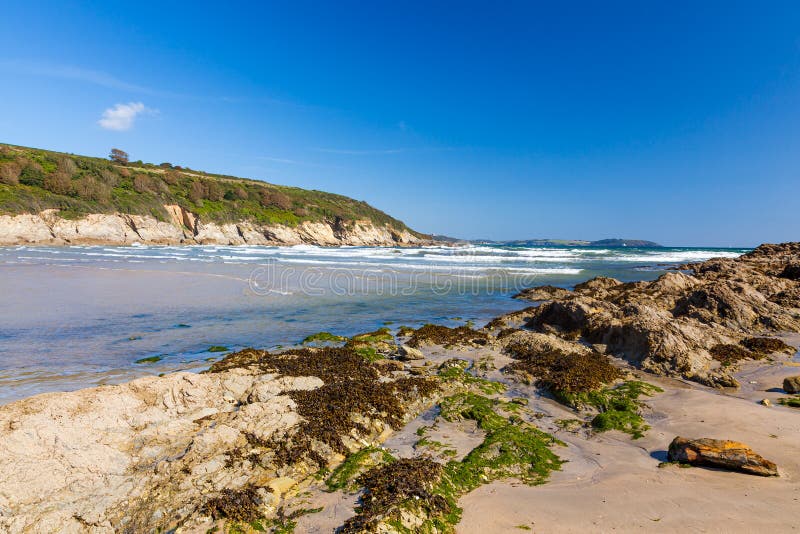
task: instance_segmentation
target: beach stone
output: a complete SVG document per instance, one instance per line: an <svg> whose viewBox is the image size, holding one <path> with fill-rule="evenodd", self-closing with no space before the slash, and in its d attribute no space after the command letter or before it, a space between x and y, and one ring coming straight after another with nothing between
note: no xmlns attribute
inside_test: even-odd
<svg viewBox="0 0 800 534"><path fill-rule="evenodd" d="M784 378L783 383L783 389L788 393L800 393L800 375L795 375Z"/></svg>
<svg viewBox="0 0 800 534"><path fill-rule="evenodd" d="M760 401L760 402L763 406L768 407L772 406L772 404L770 400L766 398L765 398Z"/></svg>
<svg viewBox="0 0 800 534"><path fill-rule="evenodd" d="M407 345L401 345L399 348L399 354L398 359L403 361L422 360L424 359L424 354L418 349L411 347Z"/></svg>
<svg viewBox="0 0 800 534"><path fill-rule="evenodd" d="M698 466L716 467L761 476L779 476L776 464L763 458L746 445L735 441L705 438L695 439L689 439L678 436L671 442L668 452L668 460Z"/></svg>

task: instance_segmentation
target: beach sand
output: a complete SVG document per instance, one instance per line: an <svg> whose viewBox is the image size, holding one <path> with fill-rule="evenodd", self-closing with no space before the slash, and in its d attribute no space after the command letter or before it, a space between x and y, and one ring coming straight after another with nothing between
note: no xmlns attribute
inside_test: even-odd
<svg viewBox="0 0 800 534"><path fill-rule="evenodd" d="M693 384L649 376L642 377L666 390L645 401L651 407L644 416L652 428L639 441L614 431L589 437L564 431L555 432L568 446L557 453L568 461L545 485L531 487L509 481L495 482L477 489L459 500L465 514L456 531L462 534L496 532L522 532L526 526L535 532L628 532L632 531L677 532L789 532L797 530L796 514L800 507L800 411L780 406L767 407L756 402L761 398L775 399L783 395L777 391L765 392L754 387L736 393L750 398L742 398ZM666 449L673 438L678 435L692 438L707 437L740 441L779 465L780 478L766 478L714 469L659 466L666 458ZM759 368L761 372L743 371L750 381L761 375L760 389L772 389L780 386L782 376L797 374L798 368L785 361L775 365Z"/></svg>

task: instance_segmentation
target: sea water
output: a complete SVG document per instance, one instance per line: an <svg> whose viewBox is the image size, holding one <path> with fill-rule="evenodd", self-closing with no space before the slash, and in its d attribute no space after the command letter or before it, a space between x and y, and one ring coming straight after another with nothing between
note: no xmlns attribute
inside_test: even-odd
<svg viewBox="0 0 800 534"><path fill-rule="evenodd" d="M429 321L447 325L472 324L480 326L493 317L531 304L511 297L522 288L546 284L567 287L601 274L625 281L653 279L679 264L716 257L737 257L746 249L539 247L495 245L407 248L319 247L302 245L293 247L218 246L48 247L0 247L0 404L42 392L71 390L102 384L118 383L140 376L181 370L200 371L225 354L208 350L212 345L234 350L250 346L269 349L290 346L321 330L347 336L381 327L418 326Z"/></svg>

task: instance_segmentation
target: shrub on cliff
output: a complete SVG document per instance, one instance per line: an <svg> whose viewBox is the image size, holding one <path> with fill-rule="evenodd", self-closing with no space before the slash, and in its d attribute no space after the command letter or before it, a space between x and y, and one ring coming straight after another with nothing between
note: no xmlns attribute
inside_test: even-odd
<svg viewBox="0 0 800 534"><path fill-rule="evenodd" d="M363 202L335 194L270 184L260 181L205 173L176 165L162 166L118 159L91 158L9 145L0 145L0 214L36 213L49 208L59 209L63 217L78 217L91 213L124 213L140 215L152 215L164 220L170 218L163 205L176 204L200 216L203 220L223 223L247 220L262 224L295 225L303 221L325 222L332 223L339 218L347 225L357 220L367 220L378 226L388 226L398 231L410 231L404 224Z"/></svg>

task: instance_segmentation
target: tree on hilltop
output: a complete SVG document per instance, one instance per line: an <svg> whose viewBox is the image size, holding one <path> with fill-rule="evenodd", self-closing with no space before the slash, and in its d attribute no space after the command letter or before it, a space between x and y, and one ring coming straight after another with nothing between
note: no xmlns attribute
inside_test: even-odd
<svg viewBox="0 0 800 534"><path fill-rule="evenodd" d="M129 160L129 155L125 152L120 149L116 148L112 148L110 152L109 157L114 162L124 165L128 164Z"/></svg>

